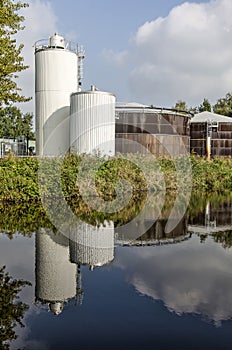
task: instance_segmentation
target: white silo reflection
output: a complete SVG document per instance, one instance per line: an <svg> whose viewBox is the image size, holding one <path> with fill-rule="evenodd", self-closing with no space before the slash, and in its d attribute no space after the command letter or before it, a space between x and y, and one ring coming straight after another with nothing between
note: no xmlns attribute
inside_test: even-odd
<svg viewBox="0 0 232 350"><path fill-rule="evenodd" d="M69 261L69 239L59 233L54 233L49 229L40 229L36 234L36 290L35 292L37 301L48 304L50 310L56 315L62 312L64 306L64 302L76 296L77 274L77 266Z"/></svg>
<svg viewBox="0 0 232 350"><path fill-rule="evenodd" d="M98 226L93 226L89 224L83 222L70 232L70 258L72 263L84 265L89 265L90 269L92 269L96 266L102 266L113 261L114 257L114 226L113 222L106 222Z"/></svg>

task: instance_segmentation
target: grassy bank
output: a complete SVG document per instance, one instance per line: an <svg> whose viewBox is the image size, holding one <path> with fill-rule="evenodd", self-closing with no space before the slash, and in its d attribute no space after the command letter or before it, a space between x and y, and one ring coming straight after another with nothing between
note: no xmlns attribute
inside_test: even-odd
<svg viewBox="0 0 232 350"><path fill-rule="evenodd" d="M64 160L60 159L44 159L39 162L36 158L31 157L25 158L19 158L9 157L0 160L0 200L12 201L13 202L26 201L35 202L40 201L41 195L48 196L59 196L62 189L62 194L67 198L81 199L80 186L85 189L85 195L93 196L95 185L96 187L96 194L106 201L114 199L117 195L122 195L124 191L123 183L118 186L116 194L116 188L119 178L130 182L134 200L141 197L142 193L146 192L148 187L155 191L164 190L164 181L167 190L175 192L178 188L178 180L176 168L176 163L182 169L179 175L183 184L192 183L192 189L194 193L223 193L232 191L232 158L216 158L210 160L194 156L190 157L192 172L192 178L190 178L188 173L185 168L188 165L181 159L177 160L175 164L172 160L166 159L157 159L155 162L148 158L132 155L129 160L121 159L114 159L103 162L99 164L97 159L93 157L87 157L81 164L82 158L74 155L69 155ZM94 165L99 169L94 173ZM94 183L91 179L91 175L94 175ZM86 170L89 177L85 176Z"/></svg>

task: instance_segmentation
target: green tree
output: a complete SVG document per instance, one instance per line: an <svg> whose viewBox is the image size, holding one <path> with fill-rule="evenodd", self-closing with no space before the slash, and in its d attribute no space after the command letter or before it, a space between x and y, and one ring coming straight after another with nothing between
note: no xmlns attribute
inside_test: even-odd
<svg viewBox="0 0 232 350"><path fill-rule="evenodd" d="M228 92L224 98L219 98L216 103L213 107L213 111L218 114L227 116L232 117L232 93L230 92Z"/></svg>
<svg viewBox="0 0 232 350"><path fill-rule="evenodd" d="M194 114L198 113L198 107L191 107L187 110L194 115Z"/></svg>
<svg viewBox="0 0 232 350"><path fill-rule="evenodd" d="M26 281L13 279L5 270L5 265L0 270L0 312L1 316L0 321L0 348L4 350L8 350L10 347L10 342L18 338L14 329L18 323L22 327L24 327L22 320L26 311L29 307L24 303L18 301L19 297L18 295L24 286L31 285L30 282Z"/></svg>
<svg viewBox="0 0 232 350"><path fill-rule="evenodd" d="M22 129L21 134L25 136L29 138L27 139L33 140L31 139L35 140L35 135L33 131L32 132L33 124L33 114L31 113L25 113L23 116L22 127Z"/></svg>
<svg viewBox="0 0 232 350"><path fill-rule="evenodd" d="M8 106L1 110L0 111L0 137L11 138L15 139L20 136L24 136L29 139L34 139L34 134L32 130L32 123L33 115L29 113L27 113L23 115L20 110L20 109L14 106Z"/></svg>
<svg viewBox="0 0 232 350"><path fill-rule="evenodd" d="M18 77L17 73L29 67L24 64L24 60L21 54L23 46L22 44L18 45L16 42L15 35L24 28L21 24L25 18L19 14L20 9L28 6L28 4L19 1L15 2L14 0L0 0L0 109L6 105L16 102L26 102L31 98L27 98L20 93L21 90L18 86L15 80Z"/></svg>
<svg viewBox="0 0 232 350"><path fill-rule="evenodd" d="M212 107L208 99L204 98L203 102L202 103L198 108L198 111L201 112L206 111L210 112L212 111Z"/></svg>
<svg viewBox="0 0 232 350"><path fill-rule="evenodd" d="M188 111L188 108L186 102L181 100L178 100L173 108L174 109L178 110L179 111Z"/></svg>

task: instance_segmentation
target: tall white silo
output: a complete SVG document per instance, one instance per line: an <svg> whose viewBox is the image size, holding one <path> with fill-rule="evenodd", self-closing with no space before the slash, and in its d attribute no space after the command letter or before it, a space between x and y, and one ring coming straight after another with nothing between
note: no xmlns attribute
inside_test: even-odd
<svg viewBox="0 0 232 350"><path fill-rule="evenodd" d="M87 153L85 154L96 154L113 156L115 153L115 96L111 93L100 91L93 86L92 85L91 90L78 92L71 95L70 130L70 151L79 154Z"/></svg>
<svg viewBox="0 0 232 350"><path fill-rule="evenodd" d="M113 261L114 257L114 226L113 222L105 222L104 226L102 224L98 227L93 226L84 222L74 229L70 234L70 258L71 262L80 265L87 265L91 268L98 266L102 266L109 263Z"/></svg>
<svg viewBox="0 0 232 350"><path fill-rule="evenodd" d="M70 94L78 91L78 85L79 81L78 72L78 57L84 58L78 54L78 47L68 42L62 37L55 33L49 40L40 40L35 45L35 105L36 123L36 147L37 155L59 155L67 151L70 143L69 138L70 102Z"/></svg>
<svg viewBox="0 0 232 350"><path fill-rule="evenodd" d="M49 306L50 310L57 314L61 312L64 306L64 302L76 296L77 276L77 268L76 264L71 263L69 259L69 240L61 234L59 233L54 234L51 230L45 229L40 229L36 234L36 299Z"/></svg>

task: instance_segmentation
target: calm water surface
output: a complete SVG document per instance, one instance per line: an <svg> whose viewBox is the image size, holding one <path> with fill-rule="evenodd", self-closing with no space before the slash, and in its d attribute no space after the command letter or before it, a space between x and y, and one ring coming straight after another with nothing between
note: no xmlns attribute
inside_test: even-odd
<svg viewBox="0 0 232 350"><path fill-rule="evenodd" d="M0 239L0 266L5 265L8 273L15 279L22 279L31 282L31 286L23 286L19 299L28 306L22 319L25 328L18 326L13 328L17 336L16 340L11 342L11 349L45 350L74 349L177 349L231 349L232 344L232 201L229 197L220 201L194 202L195 208L186 215L174 231L167 235L164 231L166 217L162 217L141 237L133 241L117 235L117 230L112 223L107 223L105 229L92 227L92 232L83 226L76 232L74 241L41 225L36 231L16 232L10 240L9 228L2 225ZM0 298L0 311L4 300ZM17 229L17 215L14 213L16 222Z"/></svg>

